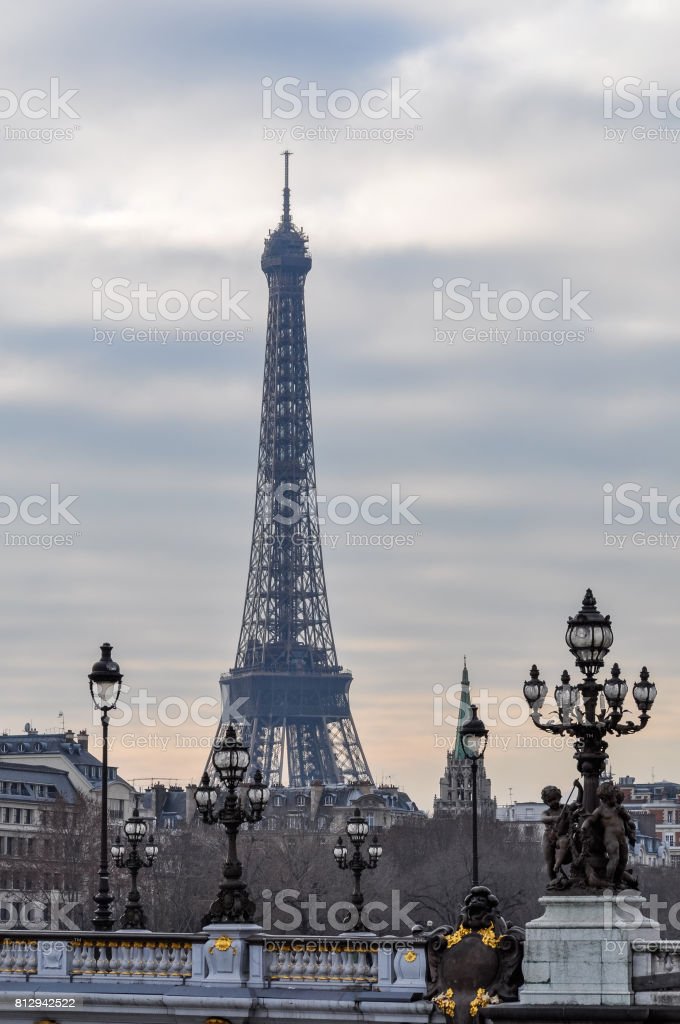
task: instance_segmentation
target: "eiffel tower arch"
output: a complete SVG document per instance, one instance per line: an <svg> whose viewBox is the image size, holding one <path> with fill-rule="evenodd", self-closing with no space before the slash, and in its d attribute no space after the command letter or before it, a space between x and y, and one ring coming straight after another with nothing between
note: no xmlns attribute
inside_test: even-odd
<svg viewBox="0 0 680 1024"><path fill-rule="evenodd" d="M350 710L349 693L352 677L338 662L329 611L318 517L304 295L306 277L312 265L307 236L293 224L290 208L289 155L286 151L282 217L277 227L266 237L261 264L268 281L269 299L254 519L243 617L234 667L220 679L226 719L230 709L237 709L243 739L251 748L251 772L258 766L272 786L284 786L284 767L289 787L308 787L314 782L338 786L373 782ZM229 722L223 720L216 735L219 741Z"/></svg>

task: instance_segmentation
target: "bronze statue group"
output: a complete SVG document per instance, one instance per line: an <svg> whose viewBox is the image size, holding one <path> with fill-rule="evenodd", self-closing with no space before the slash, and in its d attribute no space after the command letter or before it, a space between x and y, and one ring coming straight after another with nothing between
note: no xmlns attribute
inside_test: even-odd
<svg viewBox="0 0 680 1024"><path fill-rule="evenodd" d="M627 868L630 846L634 846L636 835L635 823L623 805L623 791L611 781L603 781L597 789L598 805L589 815L583 810L583 788L577 779L567 802L563 805L561 791L556 786L546 786L540 795L547 807L541 818L544 825L543 850L550 880L548 886L549 890L577 887L592 890L637 888L637 880ZM570 875L564 869L570 867Z"/></svg>

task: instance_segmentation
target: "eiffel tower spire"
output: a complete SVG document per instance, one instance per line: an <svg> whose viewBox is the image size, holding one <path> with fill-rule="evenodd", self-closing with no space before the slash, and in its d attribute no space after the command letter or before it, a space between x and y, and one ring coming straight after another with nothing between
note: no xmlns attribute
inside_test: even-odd
<svg viewBox="0 0 680 1024"><path fill-rule="evenodd" d="M252 769L259 766L271 785L282 785L285 749L290 787L305 787L316 781L338 784L372 780L349 708L350 674L338 664L328 605L318 518L304 298L305 281L312 264L306 235L294 225L290 212L289 151L284 152L283 215L277 228L266 237L261 264L270 286L254 522L244 610L234 669L223 680L225 709L237 709L243 720L244 740L250 744Z"/></svg>

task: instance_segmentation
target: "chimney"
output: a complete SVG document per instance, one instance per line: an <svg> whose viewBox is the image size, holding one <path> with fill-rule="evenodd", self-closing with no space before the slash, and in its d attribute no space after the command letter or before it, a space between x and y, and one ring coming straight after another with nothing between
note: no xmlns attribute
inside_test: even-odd
<svg viewBox="0 0 680 1024"><path fill-rule="evenodd" d="M161 816L165 803L167 792L165 786L160 783L155 783L153 786L154 797L153 806L153 812L157 823L157 827L160 828Z"/></svg>
<svg viewBox="0 0 680 1024"><path fill-rule="evenodd" d="M185 821L191 822L196 814L197 809L195 799L195 794L197 786L193 784L186 785L185 816Z"/></svg>
<svg viewBox="0 0 680 1024"><path fill-rule="evenodd" d="M317 816L322 797L324 793L324 786L320 780L314 780L310 788L310 808L309 812L310 822L313 825L316 821Z"/></svg>
<svg viewBox="0 0 680 1024"><path fill-rule="evenodd" d="M70 729L65 731L64 738L65 742L74 742L75 736L73 730Z"/></svg>
<svg viewBox="0 0 680 1024"><path fill-rule="evenodd" d="M77 741L83 751L86 752L88 751L88 734L86 730L81 730L78 734Z"/></svg>

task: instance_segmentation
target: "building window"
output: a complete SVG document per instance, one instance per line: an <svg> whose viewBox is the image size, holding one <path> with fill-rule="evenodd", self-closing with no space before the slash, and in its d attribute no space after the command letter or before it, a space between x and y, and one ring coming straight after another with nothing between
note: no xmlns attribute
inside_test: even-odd
<svg viewBox="0 0 680 1024"><path fill-rule="evenodd" d="M296 799L297 806L304 807L305 805L305 797L302 795L298 795Z"/></svg>
<svg viewBox="0 0 680 1024"><path fill-rule="evenodd" d="M33 823L33 811L30 809L24 809L24 823L29 825Z"/></svg>
<svg viewBox="0 0 680 1024"><path fill-rule="evenodd" d="M284 799L281 795L277 795L274 799L274 806L281 807L284 803Z"/></svg>
<svg viewBox="0 0 680 1024"><path fill-rule="evenodd" d="M667 833L665 836L665 842L668 847L675 847L675 833Z"/></svg>
<svg viewBox="0 0 680 1024"><path fill-rule="evenodd" d="M672 810L667 810L666 813L666 819L667 823L671 823L674 821L674 817L673 812Z"/></svg>
<svg viewBox="0 0 680 1024"><path fill-rule="evenodd" d="M22 812L21 808L14 808L14 824L20 824L22 819Z"/></svg>
<svg viewBox="0 0 680 1024"><path fill-rule="evenodd" d="M334 796L330 795L326 795L324 799L324 803L326 806L330 806L334 805L335 801L335 800Z"/></svg>

